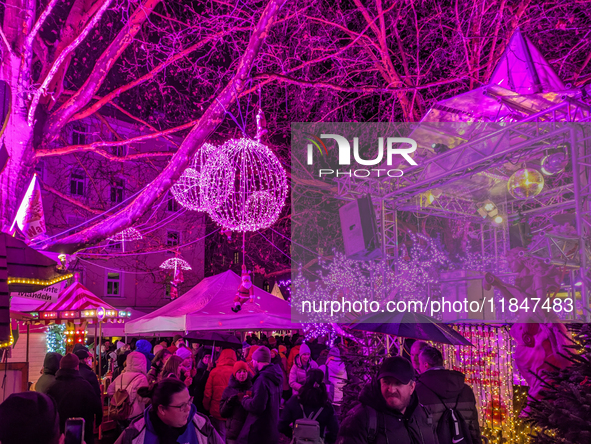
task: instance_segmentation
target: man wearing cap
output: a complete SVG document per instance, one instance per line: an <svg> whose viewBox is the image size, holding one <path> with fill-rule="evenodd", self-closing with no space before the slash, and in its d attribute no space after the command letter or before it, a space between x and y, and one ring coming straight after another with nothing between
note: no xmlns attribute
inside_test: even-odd
<svg viewBox="0 0 591 444"><path fill-rule="evenodd" d="M283 383L283 372L280 366L276 364L271 364L271 353L267 347L262 346L255 351L252 357L253 364L257 372L253 380L252 395L246 394L242 400L242 405L248 413L246 420L240 434L236 440L236 444L276 444L279 440L278 426L279 422L279 412Z"/></svg>
<svg viewBox="0 0 591 444"><path fill-rule="evenodd" d="M64 439L60 432L58 412L53 399L41 393L35 392L12 393L0 406L0 443L5 444L63 444Z"/></svg>
<svg viewBox="0 0 591 444"><path fill-rule="evenodd" d="M381 366L377 377L364 387L359 397L360 404L353 408L342 423L336 444L437 444L433 422L428 411L419 402L415 392L415 374L412 364L403 357L392 357L384 360Z"/></svg>
<svg viewBox="0 0 591 444"><path fill-rule="evenodd" d="M89 382L99 399L101 394L97 376L91 367L92 365L92 357L87 347L81 346L75 348L74 354L78 357L80 361L79 366L79 370L80 376L84 379Z"/></svg>
<svg viewBox="0 0 591 444"><path fill-rule="evenodd" d="M85 440L87 444L94 444L93 427L95 414L99 422L102 418L102 406L99 398L97 397L90 384L79 375L79 359L75 354L69 353L60 360L60 369L56 374L56 380L49 388L47 394L55 400L60 418L60 429L63 434L65 427L65 423L68 418L81 417L85 419Z"/></svg>
<svg viewBox="0 0 591 444"><path fill-rule="evenodd" d="M168 349L172 354L175 354L179 347L181 343L184 344L184 340L182 336L177 334L173 338L171 345Z"/></svg>

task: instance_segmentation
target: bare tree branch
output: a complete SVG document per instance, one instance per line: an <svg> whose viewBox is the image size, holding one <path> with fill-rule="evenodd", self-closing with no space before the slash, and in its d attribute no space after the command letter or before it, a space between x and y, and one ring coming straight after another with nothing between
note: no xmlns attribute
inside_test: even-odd
<svg viewBox="0 0 591 444"><path fill-rule="evenodd" d="M76 206L84 210L94 214L101 214L105 211L98 209L94 209L84 204L78 200L53 188L45 183L43 183L43 189L50 192Z"/></svg>
<svg viewBox="0 0 591 444"><path fill-rule="evenodd" d="M257 24L253 30L247 47L240 59L234 76L196 124L166 167L153 181L138 194L130 204L120 211L94 226L60 240L52 240L48 245L55 249L62 245L73 244L76 248L95 243L131 225L144 214L147 208L168 190L186 167L192 157L215 129L224 119L227 110L243 89L253 64L280 8L282 7L286 0L269 0Z"/></svg>
<svg viewBox="0 0 591 444"><path fill-rule="evenodd" d="M32 48L33 42L38 32L53 9L58 0L50 0L46 7L39 17L33 28L27 36L25 40L25 44L28 48Z"/></svg>
<svg viewBox="0 0 591 444"><path fill-rule="evenodd" d="M41 95L47 91L47 87L58 70L61 64L72 51L77 48L79 44L83 41L90 31L98 22L110 4L112 0L105 0L103 4L99 10L77 38L63 51L53 64L42 84L35 92L33 96L28 115L28 124L32 126L36 109Z"/></svg>
<svg viewBox="0 0 591 444"><path fill-rule="evenodd" d="M47 125L47 131L44 139L45 143L50 142L56 138L57 134L76 112L89 103L104 81L108 73L110 68L132 41L134 37L147 19L153 9L161 0L144 0L144 2L138 6L123 28L111 42L108 47L101 55L95 64L93 70L82 87L52 114L48 120Z"/></svg>

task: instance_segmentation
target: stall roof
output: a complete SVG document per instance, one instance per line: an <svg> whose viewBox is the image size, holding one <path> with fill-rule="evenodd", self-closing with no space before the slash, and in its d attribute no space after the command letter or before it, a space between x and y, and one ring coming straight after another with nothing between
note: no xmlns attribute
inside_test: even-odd
<svg viewBox="0 0 591 444"><path fill-rule="evenodd" d="M76 274L74 281L70 286L66 287L58 297L58 299L55 303L49 302L44 303L38 307L35 311L62 311L94 309L102 307L106 310L117 310L116 308L105 302L100 298L95 295L78 281Z"/></svg>
<svg viewBox="0 0 591 444"><path fill-rule="evenodd" d="M223 273L206 278L182 296L153 312L140 318L126 323L124 331L128 334L206 330L299 329L301 324L291 323L291 308L288 302L282 300L255 286L253 303L248 302L242 305L242 310L238 313L232 312L233 302L237 290L241 283L241 277L230 270Z"/></svg>

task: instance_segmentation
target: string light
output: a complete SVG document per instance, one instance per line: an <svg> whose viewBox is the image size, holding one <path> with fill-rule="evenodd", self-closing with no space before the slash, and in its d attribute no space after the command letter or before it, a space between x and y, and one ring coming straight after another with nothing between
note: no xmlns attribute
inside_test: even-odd
<svg viewBox="0 0 591 444"><path fill-rule="evenodd" d="M171 188L171 192L178 203L189 210L196 211L208 211L208 203L204 200L200 185L200 180L203 167L211 154L216 152L217 148L206 142L201 148L194 157L190 167L185 170L175 184ZM230 178L228 177L228 184Z"/></svg>
<svg viewBox="0 0 591 444"><path fill-rule="evenodd" d="M176 258L170 258L164 261L159 267L159 268L164 269L173 269L192 270L191 266L184 260L181 258L174 257Z"/></svg>
<svg viewBox="0 0 591 444"><path fill-rule="evenodd" d="M281 164L273 152L265 145L253 140L242 138L228 141L210 156L203 169L200 179L200 186L211 218L218 224L233 231L255 231L269 227L276 222L284 206L287 195L287 175Z"/></svg>
<svg viewBox="0 0 591 444"><path fill-rule="evenodd" d="M48 326L46 332L46 344L48 352L56 352L65 355L66 349L65 344L66 340L65 336L66 324L53 324Z"/></svg>
<svg viewBox="0 0 591 444"><path fill-rule="evenodd" d="M112 236L106 238L109 240L121 242L136 240L140 240L143 238L141 234L135 227L130 227Z"/></svg>
<svg viewBox="0 0 591 444"><path fill-rule="evenodd" d="M51 280L44 280L32 278L26 278L8 277L8 284L16 284L14 283L22 284L35 285L48 286L68 279L74 276L72 274L67 274Z"/></svg>

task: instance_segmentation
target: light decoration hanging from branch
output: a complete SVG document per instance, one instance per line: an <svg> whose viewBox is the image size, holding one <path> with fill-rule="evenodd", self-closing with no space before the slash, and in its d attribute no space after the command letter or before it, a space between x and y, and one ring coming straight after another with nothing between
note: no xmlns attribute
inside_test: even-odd
<svg viewBox="0 0 591 444"><path fill-rule="evenodd" d="M269 227L276 222L284 206L287 195L287 175L274 153L265 145L251 139L244 138L230 140L221 146L216 154L209 157L202 171L200 185L204 199L207 203L209 216L219 225L233 231L255 231Z"/></svg>
<svg viewBox="0 0 591 444"><path fill-rule="evenodd" d="M170 258L166 260L161 264L159 268L164 269L170 269L174 270L178 269L185 270L192 270L191 266L183 259L181 258L176 257L174 258Z"/></svg>
<svg viewBox="0 0 591 444"><path fill-rule="evenodd" d="M133 227L130 227L110 237L107 237L108 240L110 240L122 243L122 247L123 253L125 250L125 241L141 240L143 237L139 231Z"/></svg>
<svg viewBox="0 0 591 444"><path fill-rule="evenodd" d="M208 207L203 198L203 194L200 187L200 179L203 167L211 154L216 152L218 148L206 142L195 155L190 165L182 174L175 184L171 188L171 192L177 202L185 208L194 211L208 211ZM230 181L230 173L227 169L227 180Z"/></svg>

